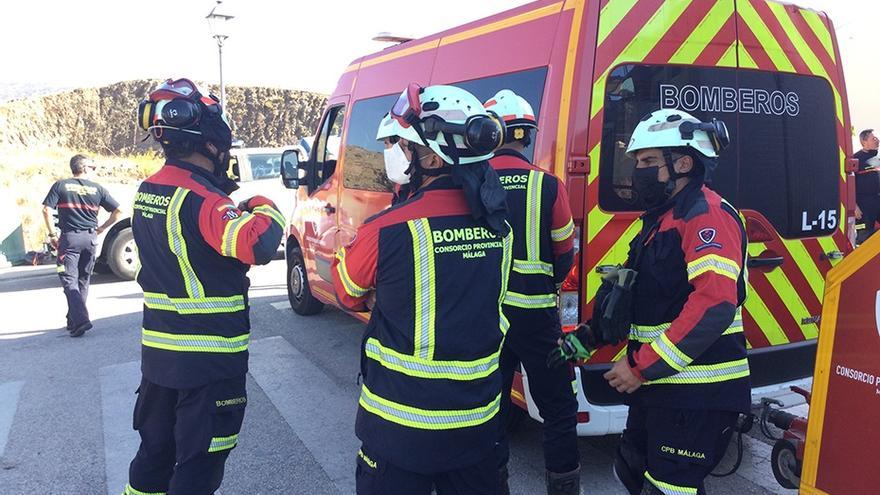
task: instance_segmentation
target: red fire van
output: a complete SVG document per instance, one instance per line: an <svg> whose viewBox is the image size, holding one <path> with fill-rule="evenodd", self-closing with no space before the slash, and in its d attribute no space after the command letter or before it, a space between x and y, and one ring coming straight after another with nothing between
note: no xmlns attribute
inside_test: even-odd
<svg viewBox="0 0 880 495"><path fill-rule="evenodd" d="M713 186L744 213L749 237L749 295L743 311L755 396L768 396L811 378L825 273L852 248L854 202L850 164L849 116L841 63L833 26L825 14L770 0L702 0L693 2L653 0L542 0L425 38L409 41L353 61L342 74L320 122L308 160L300 164L291 153L284 164L287 186L297 188L298 204L288 229L287 256L290 303L297 314L315 314L326 304L336 304L329 270L336 250L351 240L362 221L390 204L390 184L384 174L382 146L374 139L379 121L407 83L458 85L484 100L507 87L528 100L537 112L540 130L526 154L540 166L560 176L567 186L577 228L578 258L559 295L562 322L568 328L589 315L602 271L624 261L628 244L640 227L628 180L634 163L623 153L631 131L642 116L656 108L679 108L704 119L719 118L732 130L732 146L721 158ZM579 367L579 434L591 436L621 431L627 411L616 394L601 376L623 349L605 349ZM539 419L529 396L528 376L517 377L512 399Z"/></svg>

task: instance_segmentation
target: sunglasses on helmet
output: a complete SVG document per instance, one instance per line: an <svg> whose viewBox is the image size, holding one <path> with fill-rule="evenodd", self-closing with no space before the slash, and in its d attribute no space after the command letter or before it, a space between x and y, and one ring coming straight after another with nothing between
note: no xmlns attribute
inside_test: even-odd
<svg viewBox="0 0 880 495"><path fill-rule="evenodd" d="M401 94L393 106L391 111L391 115L398 123L402 128L408 128L412 125L418 122L421 112L419 95L423 89L416 83L410 83L406 89Z"/></svg>

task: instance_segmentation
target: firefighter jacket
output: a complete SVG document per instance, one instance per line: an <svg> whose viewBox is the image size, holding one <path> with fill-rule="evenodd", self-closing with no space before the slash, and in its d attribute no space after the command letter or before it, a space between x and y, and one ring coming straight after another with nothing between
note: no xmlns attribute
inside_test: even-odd
<svg viewBox="0 0 880 495"><path fill-rule="evenodd" d="M558 178L546 171L529 163L524 156L513 150L501 149L490 162L507 193L508 211L508 220L514 232L512 271L505 304L519 308L543 310L557 320L557 286L567 275L573 260L573 238L574 228L568 197L564 186Z"/></svg>
<svg viewBox="0 0 880 495"><path fill-rule="evenodd" d="M247 265L268 263L275 255L284 227L284 218L271 201L258 196L248 201L247 211L241 211L221 189L221 181L209 172L186 162L166 162L162 169L142 183L135 198L132 226L141 264L137 279L144 293L142 341L142 371L145 379L162 386L176 388L194 388L217 380L244 375L247 371L249 327Z"/></svg>
<svg viewBox="0 0 880 495"><path fill-rule="evenodd" d="M414 472L433 473L474 465L493 453L497 432L497 418L501 397L501 378L498 367L500 349L509 324L500 310L510 272L512 234L499 238L471 216L464 194L448 177L440 177L412 195L409 199L374 216L359 227L355 241L338 252L331 271L339 303L356 311L366 310L365 303L374 292L375 301L362 343L361 372L363 380L355 432L365 445L392 464Z"/></svg>
<svg viewBox="0 0 880 495"><path fill-rule="evenodd" d="M748 412L750 407L749 369L741 312L746 293L746 234L738 212L718 195L698 182L688 185L667 204L644 214L642 231L631 244L628 266L639 272L633 288L633 323L629 336L628 359L636 374L645 384L628 399L638 405Z"/></svg>

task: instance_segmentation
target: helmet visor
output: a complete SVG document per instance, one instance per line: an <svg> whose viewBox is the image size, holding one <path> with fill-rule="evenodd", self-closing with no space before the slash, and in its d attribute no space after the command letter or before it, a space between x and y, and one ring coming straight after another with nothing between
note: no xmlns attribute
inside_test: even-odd
<svg viewBox="0 0 880 495"><path fill-rule="evenodd" d="M197 86L189 79L182 78L175 80L169 79L158 85L156 89L150 95L152 100L157 101L163 99L186 98L192 99L195 94L199 92Z"/></svg>
<svg viewBox="0 0 880 495"><path fill-rule="evenodd" d="M391 116L404 128L408 128L419 120L420 113L419 94L422 89L417 83L410 83L406 89L401 93L391 110Z"/></svg>

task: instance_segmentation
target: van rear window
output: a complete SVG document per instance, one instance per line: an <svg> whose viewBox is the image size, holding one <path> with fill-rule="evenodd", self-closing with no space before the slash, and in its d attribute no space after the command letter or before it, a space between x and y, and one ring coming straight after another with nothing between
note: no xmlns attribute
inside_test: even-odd
<svg viewBox="0 0 880 495"><path fill-rule="evenodd" d="M831 233L838 227L840 168L836 131L834 98L830 85L823 78L795 74L721 68L644 65L623 65L613 70L607 81L600 167L600 207L607 211L637 211L643 209L630 187L630 177L635 162L624 154L632 131L643 116L660 108L675 108L686 111L701 119L716 118L725 122L731 133L731 146L721 155L711 187L740 209L751 209L763 214L784 238L814 237Z"/></svg>

